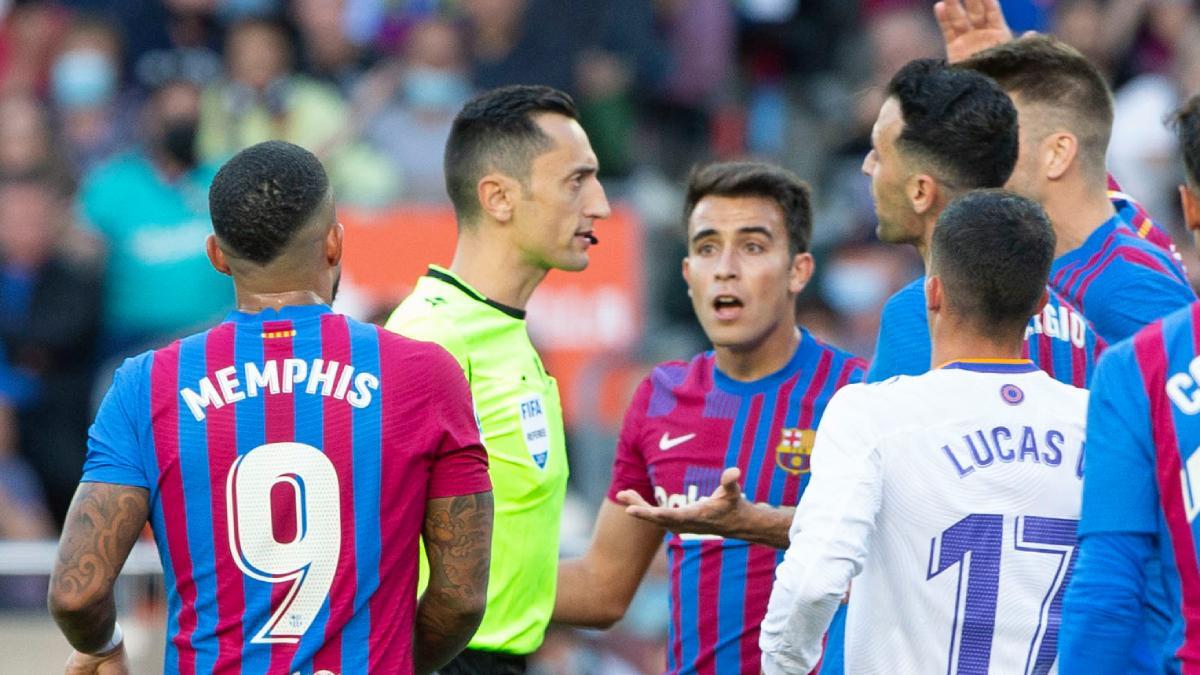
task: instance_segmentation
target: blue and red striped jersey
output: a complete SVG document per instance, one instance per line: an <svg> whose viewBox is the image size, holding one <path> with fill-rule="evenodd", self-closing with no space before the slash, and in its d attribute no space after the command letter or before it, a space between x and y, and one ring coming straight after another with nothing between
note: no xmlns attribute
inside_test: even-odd
<svg viewBox="0 0 1200 675"><path fill-rule="evenodd" d="M117 372L90 431L84 480L141 487L150 491L150 520L164 569L168 601L165 671L176 673L412 672L413 625L417 600L418 540L428 499L487 491L490 484L467 385L457 362L437 345L410 340L313 305L250 314L235 312L215 328L128 360Z"/></svg>
<svg viewBox="0 0 1200 675"><path fill-rule="evenodd" d="M1082 245L1056 259L1051 268L1050 285L1084 314L1099 335L1110 345L1123 340L1152 322L1194 301L1196 297L1188 281L1186 273L1166 234L1157 228L1135 201L1115 192L1112 199L1116 213L1088 237Z"/></svg>
<svg viewBox="0 0 1200 675"><path fill-rule="evenodd" d="M1032 317L1027 328L1023 355L1056 380L1082 389L1088 386L1097 360L1106 346L1081 313L1052 289L1049 289L1049 301L1042 312ZM920 277L890 297L883 310L875 353L866 381L877 382L899 375L920 375L931 370L932 353L924 290L925 277Z"/></svg>
<svg viewBox="0 0 1200 675"><path fill-rule="evenodd" d="M1200 308L1198 302L1138 332L1134 338L1112 347L1099 363L1089 409L1088 436L1080 537L1103 533L1127 533L1153 535L1162 560L1152 568L1161 570L1168 605L1165 613L1183 624L1171 631L1172 641L1167 650L1183 661L1185 673L1200 666L1200 569L1198 565L1197 500L1200 495ZM1145 587L1150 588L1159 582L1153 579Z"/></svg>
<svg viewBox="0 0 1200 675"><path fill-rule="evenodd" d="M624 489L634 489L647 501L664 506L684 505L709 496L717 487L724 467L740 467L747 500L774 506L796 506L809 478L809 460L816 429L829 398L844 384L861 381L866 364L851 355L823 344L802 330L801 342L787 365L776 373L752 382L737 382L717 370L713 352L702 353L688 362L660 363L638 388L627 411L618 444L609 499ZM785 551L713 535L666 535L670 568L670 621L667 672L723 675L760 673L759 626L765 615L775 571Z"/></svg>

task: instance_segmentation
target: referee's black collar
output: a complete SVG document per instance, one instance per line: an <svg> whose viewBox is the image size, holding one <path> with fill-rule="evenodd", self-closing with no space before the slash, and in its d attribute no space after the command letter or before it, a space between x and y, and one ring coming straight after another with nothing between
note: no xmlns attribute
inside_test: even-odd
<svg viewBox="0 0 1200 675"><path fill-rule="evenodd" d="M445 282L457 288L472 298L488 305L515 319L522 320L526 319L526 311L496 301L483 295L466 284L456 276L446 270L431 265L428 269L426 276Z"/></svg>

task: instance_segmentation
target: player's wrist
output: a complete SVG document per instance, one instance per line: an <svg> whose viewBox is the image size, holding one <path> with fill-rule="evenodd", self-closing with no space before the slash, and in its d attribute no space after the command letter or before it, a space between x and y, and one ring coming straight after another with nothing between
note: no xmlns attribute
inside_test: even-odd
<svg viewBox="0 0 1200 675"><path fill-rule="evenodd" d="M109 639L105 644L93 651L87 652L88 655L100 657L109 655L117 651L123 646L124 640L124 634L119 622L114 621L112 634Z"/></svg>

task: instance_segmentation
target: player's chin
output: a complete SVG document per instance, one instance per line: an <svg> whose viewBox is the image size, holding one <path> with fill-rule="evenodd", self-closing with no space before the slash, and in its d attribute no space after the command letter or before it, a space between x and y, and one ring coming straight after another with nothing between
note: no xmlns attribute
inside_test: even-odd
<svg viewBox="0 0 1200 675"><path fill-rule="evenodd" d="M562 256L554 262L554 269L570 272L577 272L585 270L590 262L588 253L584 252L572 252Z"/></svg>

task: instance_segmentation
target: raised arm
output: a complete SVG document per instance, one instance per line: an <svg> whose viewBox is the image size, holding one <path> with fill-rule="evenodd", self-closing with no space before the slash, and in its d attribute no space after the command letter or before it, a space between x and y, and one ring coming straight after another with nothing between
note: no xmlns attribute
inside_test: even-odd
<svg viewBox="0 0 1200 675"><path fill-rule="evenodd" d="M600 509L591 544L584 556L560 562L553 621L586 627L607 628L623 617L662 540L663 528L627 514L621 505L606 499Z"/></svg>
<svg viewBox="0 0 1200 675"><path fill-rule="evenodd" d="M1001 9L999 0L943 0L934 4L934 13L945 40L947 59L950 63L958 63L981 51L1013 39L1013 34L1006 22Z"/></svg>
<svg viewBox="0 0 1200 675"><path fill-rule="evenodd" d="M428 500L423 530L423 536L430 572L428 587L419 602L415 627L414 668L417 673L429 673L446 664L466 646L481 622L486 605L493 518L493 499L491 491Z"/></svg>
<svg viewBox="0 0 1200 675"><path fill-rule="evenodd" d="M785 550L789 543L789 531L795 511L795 507L777 507L752 503L745 498L739 482L741 470L731 467L724 470L721 477L721 484L708 498L680 507L665 507L651 505L634 490L624 490L616 496L626 507L626 514L657 525L678 534L710 534L753 542Z"/></svg>
<svg viewBox="0 0 1200 675"><path fill-rule="evenodd" d="M48 601L50 612L68 641L77 652L70 663L77 667L89 663L93 669L104 661L112 659L123 660L123 652L118 645L109 644L114 637L116 610L113 593L114 583L129 553L146 523L149 511L149 492L142 488L103 483L85 482L78 489L68 512L58 550L58 557L51 577ZM90 672L85 666L77 672Z"/></svg>

